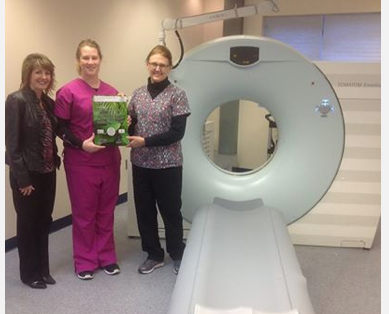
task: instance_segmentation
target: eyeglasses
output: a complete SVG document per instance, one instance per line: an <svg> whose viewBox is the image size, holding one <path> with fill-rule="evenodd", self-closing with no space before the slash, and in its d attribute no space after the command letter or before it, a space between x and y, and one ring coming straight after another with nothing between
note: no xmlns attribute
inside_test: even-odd
<svg viewBox="0 0 389 314"><path fill-rule="evenodd" d="M158 67L162 70L164 70L170 67L170 65L162 64L158 63L154 63L154 62L152 63L148 63L148 64L153 70L157 68Z"/></svg>

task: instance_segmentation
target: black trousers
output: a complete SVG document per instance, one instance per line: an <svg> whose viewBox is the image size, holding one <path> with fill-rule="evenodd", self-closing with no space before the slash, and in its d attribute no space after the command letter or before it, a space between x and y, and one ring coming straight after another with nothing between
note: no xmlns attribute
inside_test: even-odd
<svg viewBox="0 0 389 314"><path fill-rule="evenodd" d="M49 265L49 260L48 245L50 228L52 221L52 215L55 197L56 187L56 170L52 172L44 174L34 172L30 172L30 176L32 184L35 189L30 196L23 196L20 192L17 181L10 170L10 182L12 190L14 206L17 214L17 242L20 265L20 277L23 283L30 283L40 279L44 275L50 274Z"/></svg>
<svg viewBox="0 0 389 314"><path fill-rule="evenodd" d="M165 226L166 248L170 256L174 260L181 260L185 246L183 239L183 220L181 212L182 172L182 167L178 167L163 169L150 169L138 167L133 164L132 168L134 197L138 226L141 238L142 250L148 253L148 258L153 260L160 261L164 260L164 252L159 241L157 215L157 206L163 220Z"/></svg>

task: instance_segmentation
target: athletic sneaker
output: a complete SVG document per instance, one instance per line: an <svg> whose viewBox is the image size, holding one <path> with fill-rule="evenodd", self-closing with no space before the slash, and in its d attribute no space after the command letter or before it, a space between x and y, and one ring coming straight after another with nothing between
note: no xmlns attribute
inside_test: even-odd
<svg viewBox="0 0 389 314"><path fill-rule="evenodd" d="M78 272L77 276L79 279L84 280L90 280L94 278L94 272L92 271L83 271L79 273Z"/></svg>
<svg viewBox="0 0 389 314"><path fill-rule="evenodd" d="M175 260L173 263L173 272L176 274L178 274L180 268L181 262L181 260Z"/></svg>
<svg viewBox="0 0 389 314"><path fill-rule="evenodd" d="M115 275L120 273L120 269L118 265L115 263L113 264L111 264L104 267L103 268L106 274L111 275Z"/></svg>
<svg viewBox="0 0 389 314"><path fill-rule="evenodd" d="M138 269L139 273L144 274L148 274L152 272L157 268L164 266L164 262L162 261L157 261L149 259L146 259Z"/></svg>

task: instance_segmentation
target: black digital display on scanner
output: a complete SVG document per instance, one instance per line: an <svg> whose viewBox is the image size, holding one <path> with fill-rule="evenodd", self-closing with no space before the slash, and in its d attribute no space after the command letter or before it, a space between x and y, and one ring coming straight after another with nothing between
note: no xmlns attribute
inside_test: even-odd
<svg viewBox="0 0 389 314"><path fill-rule="evenodd" d="M234 63L241 66L246 66L251 65L255 63L259 60L259 47L247 46L238 46L234 47L230 47L230 60Z"/></svg>

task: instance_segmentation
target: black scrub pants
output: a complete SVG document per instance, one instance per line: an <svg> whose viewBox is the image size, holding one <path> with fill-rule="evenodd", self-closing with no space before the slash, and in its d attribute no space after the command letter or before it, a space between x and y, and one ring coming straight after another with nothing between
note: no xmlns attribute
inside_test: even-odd
<svg viewBox="0 0 389 314"><path fill-rule="evenodd" d="M10 182L12 190L14 206L17 214L17 242L20 265L20 275L21 281L27 284L31 283L50 273L49 266L49 255L48 250L49 234L52 221L52 215L54 203L56 187L56 171L44 174L36 172L29 172L32 184L35 189L30 196L23 196L20 192L17 181L10 170Z"/></svg>
<svg viewBox="0 0 389 314"><path fill-rule="evenodd" d="M163 261L164 257L164 251L159 241L157 215L158 209L165 225L166 249L170 256L174 260L181 260L185 246L183 239L183 220L181 212L182 172L182 167L177 167L162 169L150 169L138 167L133 164L132 168L134 197L138 226L141 238L142 250L148 253L148 258L157 261Z"/></svg>

